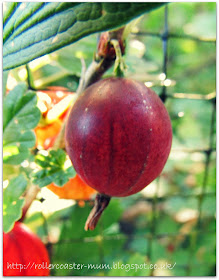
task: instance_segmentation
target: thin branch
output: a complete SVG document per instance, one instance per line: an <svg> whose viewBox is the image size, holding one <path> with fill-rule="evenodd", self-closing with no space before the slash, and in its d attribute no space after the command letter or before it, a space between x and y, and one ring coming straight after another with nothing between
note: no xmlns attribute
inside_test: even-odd
<svg viewBox="0 0 219 280"><path fill-rule="evenodd" d="M196 41L198 42L209 43L215 43L216 45L216 39L214 38L203 37L199 37L191 35L183 34L181 35L173 33L169 33L168 35L168 39L174 38L175 39L181 39L186 40L184 39ZM133 35L144 36L148 36L162 38L163 35L161 33L155 32L134 32L130 33Z"/></svg>
<svg viewBox="0 0 219 280"><path fill-rule="evenodd" d="M110 56L101 57L97 54L96 54L92 62L86 71L85 70L85 66L82 60L82 72L81 77L78 88L76 92L76 99L74 99L72 106L73 106L78 96L80 96L88 86L94 83L99 80L106 71L114 64L115 58L116 57ZM68 117L68 115L65 119L60 132L56 139L56 140L53 147L54 149L61 148L65 149L65 144L64 139L65 129ZM115 39L116 40L122 36L122 32L125 28L121 28L116 31L110 32L109 36L110 40L111 41ZM68 112L70 112L72 108L70 108Z"/></svg>

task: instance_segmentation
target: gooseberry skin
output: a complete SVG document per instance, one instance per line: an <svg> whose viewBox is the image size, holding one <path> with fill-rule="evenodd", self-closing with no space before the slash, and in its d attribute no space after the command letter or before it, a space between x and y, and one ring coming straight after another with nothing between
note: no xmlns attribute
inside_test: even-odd
<svg viewBox="0 0 219 280"><path fill-rule="evenodd" d="M142 83L130 79L122 78L108 78L95 83L86 89L84 93L78 98L71 111L67 122L65 139L67 152L77 173L87 184L97 190L98 192L109 196L120 197L128 196L137 193L154 180L161 172L167 160L171 148L172 138L172 133L171 122L167 111L161 100L154 91L148 88Z"/></svg>
<svg viewBox="0 0 219 280"><path fill-rule="evenodd" d="M13 229L8 233L3 233L3 276L49 276L50 271L48 267L50 262L48 253L45 246L37 235L36 235L26 226L20 222L16 222Z"/></svg>

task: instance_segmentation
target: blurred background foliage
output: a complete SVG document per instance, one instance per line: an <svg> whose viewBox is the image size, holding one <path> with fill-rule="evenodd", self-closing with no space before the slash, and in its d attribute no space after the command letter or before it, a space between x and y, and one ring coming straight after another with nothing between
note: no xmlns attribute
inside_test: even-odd
<svg viewBox="0 0 219 280"><path fill-rule="evenodd" d="M28 212L24 222L47 243L51 256L51 263L110 264L116 263L125 264L135 264L150 263L159 265L160 269L133 270L113 269L51 270L51 275L62 276L149 276L210 276L215 275L215 257L216 241L215 237L216 185L216 165L215 161L216 129L213 120L215 113L216 63L216 3L206 2L185 3L168 3L168 58L166 72L164 74L164 54L161 35L163 34L165 21L165 6L143 16L127 39L125 61L128 67L126 76L145 82L160 95L165 86L166 96L165 104L171 117L174 137L171 154L161 176L140 193L126 198L113 198L96 229L92 232L84 232L84 223L91 207L92 201L80 201L60 199L47 188L42 188ZM61 86L72 92L76 91L81 73L81 58L88 67L94 56L99 35L95 34L87 37L67 47L29 63L31 81L35 89L41 90L51 86ZM25 65L9 71L7 89L12 89L18 82L27 80L27 70ZM112 68L105 73L105 77L113 75ZM165 269L165 263L169 263L175 268Z"/></svg>

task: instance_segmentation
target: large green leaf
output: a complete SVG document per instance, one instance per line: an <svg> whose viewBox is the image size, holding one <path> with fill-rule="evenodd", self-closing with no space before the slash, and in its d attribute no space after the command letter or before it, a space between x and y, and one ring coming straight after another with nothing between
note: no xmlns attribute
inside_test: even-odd
<svg viewBox="0 0 219 280"><path fill-rule="evenodd" d="M15 222L21 218L22 214L22 208L24 204L24 198L20 198L27 186L27 182L24 176L23 175L19 175L18 177L12 179L8 185L3 191L3 228L4 232L9 232L13 227Z"/></svg>
<svg viewBox="0 0 219 280"><path fill-rule="evenodd" d="M27 91L27 86L22 83L15 87L12 91L7 94L3 102L3 159L4 163L15 164L19 164L28 157L29 153L29 149L35 145L35 136L32 130L38 123L40 118L40 112L36 105L37 101L37 98L35 93L31 91Z"/></svg>
<svg viewBox="0 0 219 280"><path fill-rule="evenodd" d="M165 3L112 3L88 2L82 3L60 2L42 2L10 3L5 3L4 9L5 11L3 18L4 25L3 28L3 64L4 70L13 68L21 65L41 56L51 52L76 41L85 36L95 32L102 31L115 28L119 26L123 25L132 19L146 12L159 7Z"/></svg>

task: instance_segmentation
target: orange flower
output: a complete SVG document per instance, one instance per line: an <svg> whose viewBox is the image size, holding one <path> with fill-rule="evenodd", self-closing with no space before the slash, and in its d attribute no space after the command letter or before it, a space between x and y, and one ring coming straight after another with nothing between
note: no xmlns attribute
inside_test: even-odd
<svg viewBox="0 0 219 280"><path fill-rule="evenodd" d="M63 122L72 103L76 97L74 93L66 91L67 89L60 87L49 87L48 90L39 91L37 92L38 100L38 106L41 111L42 115L41 123L35 128L36 140L36 146L44 149L48 149L52 147L61 129ZM97 192L82 181L78 175L68 181L63 187L59 187L52 183L46 187L61 198L66 199L84 200L88 200Z"/></svg>
<svg viewBox="0 0 219 280"><path fill-rule="evenodd" d="M54 193L59 196L59 198L67 199L84 200L89 200L96 192L96 190L95 190L83 182L77 174L75 177L70 179L63 187L59 187L52 183L46 187L51 190Z"/></svg>
<svg viewBox="0 0 219 280"><path fill-rule="evenodd" d="M65 88L61 87L49 87L48 90L37 91L38 101L38 106L42 114L41 121L35 129L36 136L37 140L36 142L36 146L45 149L47 149L52 147L61 129L62 124L73 101L76 97L75 93L69 92Z"/></svg>
<svg viewBox="0 0 219 280"><path fill-rule="evenodd" d="M44 126L43 127L39 126L35 128L36 140L36 146L40 146L44 148L45 149L47 149L53 146L55 139L61 130L62 122L61 120L57 119L54 123Z"/></svg>

